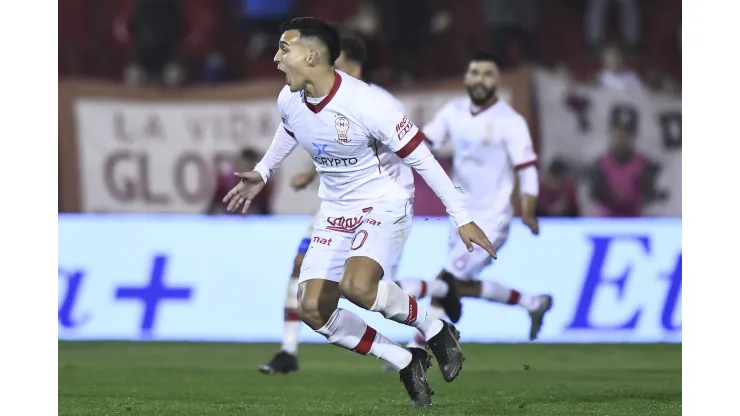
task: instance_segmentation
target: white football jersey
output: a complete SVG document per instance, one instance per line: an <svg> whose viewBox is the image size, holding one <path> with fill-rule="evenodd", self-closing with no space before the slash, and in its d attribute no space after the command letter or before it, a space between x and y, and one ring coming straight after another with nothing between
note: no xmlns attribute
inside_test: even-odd
<svg viewBox="0 0 740 416"><path fill-rule="evenodd" d="M379 199L407 199L413 197L414 187L411 168L401 160L410 154L423 140L423 134L396 106L395 100L381 93L375 88L340 71L336 71L335 83L327 96L318 101L305 97L303 91L292 93L286 85L278 96L278 106L285 129L310 155L320 176L319 198L329 201L353 201Z"/></svg>
<svg viewBox="0 0 740 416"><path fill-rule="evenodd" d="M389 92L376 84L369 84L370 87L393 102L395 106L401 113L406 114L405 107L404 105Z"/></svg>
<svg viewBox="0 0 740 416"><path fill-rule="evenodd" d="M497 100L493 105L476 112L469 98L454 99L442 107L432 120L422 130L435 149L441 147L447 139L452 140L454 148L452 181L463 191L466 205L475 219L496 219L507 216L512 216L511 196L515 185L515 170L536 164L537 156L534 151L530 134L525 119L503 100Z"/></svg>

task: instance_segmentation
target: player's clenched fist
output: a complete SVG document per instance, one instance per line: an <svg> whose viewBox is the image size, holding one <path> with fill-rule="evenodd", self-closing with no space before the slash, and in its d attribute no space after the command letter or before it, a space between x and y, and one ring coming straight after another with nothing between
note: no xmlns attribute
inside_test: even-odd
<svg viewBox="0 0 740 416"><path fill-rule="evenodd" d="M487 252L495 259L497 259L497 255L494 246L485 234L473 221L460 227L458 231L461 239L471 253L474 249L472 243L474 243L482 248Z"/></svg>
<svg viewBox="0 0 740 416"><path fill-rule="evenodd" d="M232 212L238 212L241 206L242 213L247 213L252 200L264 188L265 183L261 175L255 171L249 171L251 172L235 173L235 176L241 178L240 182L233 188L226 195L223 199L224 204L228 202L227 211Z"/></svg>

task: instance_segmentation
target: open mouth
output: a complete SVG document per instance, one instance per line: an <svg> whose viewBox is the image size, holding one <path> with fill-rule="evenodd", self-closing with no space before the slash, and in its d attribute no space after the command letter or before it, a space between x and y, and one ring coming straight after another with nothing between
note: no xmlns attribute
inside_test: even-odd
<svg viewBox="0 0 740 416"><path fill-rule="evenodd" d="M286 71L278 65L277 68L277 69L285 74L285 80L286 84L289 84L289 77Z"/></svg>

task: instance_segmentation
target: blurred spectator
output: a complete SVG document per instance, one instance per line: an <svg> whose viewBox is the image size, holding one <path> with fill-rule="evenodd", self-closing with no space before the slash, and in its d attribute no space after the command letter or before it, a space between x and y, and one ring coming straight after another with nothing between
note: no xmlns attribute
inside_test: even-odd
<svg viewBox="0 0 740 416"><path fill-rule="evenodd" d="M390 46L390 57L395 75L403 83L409 83L414 81L416 69L415 64L419 61L422 51L426 48L430 34L431 20L435 10L435 2L426 0L374 0L374 4L383 20L384 31Z"/></svg>
<svg viewBox="0 0 740 416"><path fill-rule="evenodd" d="M497 61L502 68L507 68L516 65L519 56L532 62L538 58L536 37L538 0L484 0L484 7L486 18L486 22L490 32L492 51Z"/></svg>
<svg viewBox="0 0 740 416"><path fill-rule="evenodd" d="M626 46L632 50L636 50L640 41L640 35L639 28L640 22L639 9L636 0L588 0L586 8L586 36L588 44L595 51L599 51L604 44L608 13L610 6L614 3L618 4L619 12L619 17L622 40Z"/></svg>
<svg viewBox="0 0 740 416"><path fill-rule="evenodd" d="M295 0L231 0L231 2L237 4L241 9L241 15L240 19L249 39L249 43L247 49L248 56L253 59L261 58L269 51L270 55L273 51L273 46L277 45L280 34L279 29L280 25L285 21L293 17L293 13L295 4Z"/></svg>
<svg viewBox="0 0 740 416"><path fill-rule="evenodd" d="M368 81L372 80L371 74L377 69L380 59L380 39L379 35L380 31L381 20L377 10L373 4L368 1L364 1L346 17L342 25L344 30L355 34L363 40L366 46L367 52L367 58L364 65L365 79Z"/></svg>
<svg viewBox="0 0 740 416"><path fill-rule="evenodd" d="M184 33L184 21L180 2L176 0L138 0L132 16L128 28L120 28L124 31L130 29L135 49L133 61L126 68L124 72L124 82L130 85L161 84L172 86L181 84L185 77L183 66L176 60L175 55L176 50ZM126 37L127 32L120 35Z"/></svg>
<svg viewBox="0 0 740 416"><path fill-rule="evenodd" d="M601 69L596 76L596 82L600 85L607 88L623 91L638 91L643 89L642 82L635 71L625 66L623 54L619 48L615 46L609 46L602 51Z"/></svg>
<svg viewBox="0 0 740 416"><path fill-rule="evenodd" d="M613 129L609 150L595 162L591 182L591 197L599 206L599 215L606 217L640 217L646 204L663 199L667 196L656 190L656 181L660 168L657 164L638 152L635 148L635 137L632 130L623 126L618 126Z"/></svg>
<svg viewBox="0 0 740 416"><path fill-rule="evenodd" d="M226 210L227 205L222 202L225 195L238 183L238 178L234 177L234 172L244 172L253 170L261 158L261 154L250 148L246 148L241 151L240 156L236 161L233 172L219 172L216 188L212 201L207 213L212 215L223 214L229 214ZM271 182L268 182L265 187L255 198L249 207L248 214L253 214L264 215L270 213Z"/></svg>
<svg viewBox="0 0 740 416"><path fill-rule="evenodd" d="M537 212L537 217L579 217L581 214L577 198L577 188L575 183L569 175L568 167L564 161L556 159L549 166L547 170L542 177L540 184Z"/></svg>

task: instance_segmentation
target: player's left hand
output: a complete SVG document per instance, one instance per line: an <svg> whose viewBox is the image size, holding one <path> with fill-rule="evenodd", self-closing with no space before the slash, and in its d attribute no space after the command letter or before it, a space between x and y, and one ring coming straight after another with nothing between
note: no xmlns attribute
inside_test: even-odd
<svg viewBox="0 0 740 416"><path fill-rule="evenodd" d="M235 176L242 178L237 185L229 191L223 199L223 203L228 203L227 211L232 212L238 212L241 206L242 213L246 214L253 199L264 187L265 183L261 175L255 171L249 171L251 172L235 173Z"/></svg>
<svg viewBox="0 0 740 416"><path fill-rule="evenodd" d="M539 233L539 227L538 220L536 216L524 216L523 218L522 216L522 221L531 231L534 235L538 235Z"/></svg>
<svg viewBox="0 0 740 416"><path fill-rule="evenodd" d="M473 221L458 228L458 230L460 237L465 244L469 252L473 252L474 248L472 243L474 243L482 248L487 252L495 259L497 259L497 255L494 246L485 234Z"/></svg>

